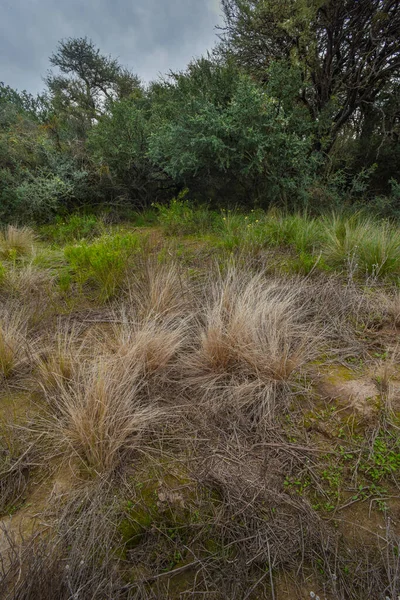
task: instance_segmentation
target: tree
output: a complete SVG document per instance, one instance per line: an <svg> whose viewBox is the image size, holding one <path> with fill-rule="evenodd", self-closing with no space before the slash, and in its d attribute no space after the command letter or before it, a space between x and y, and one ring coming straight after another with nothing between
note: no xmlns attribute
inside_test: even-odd
<svg viewBox="0 0 400 600"><path fill-rule="evenodd" d="M156 200L158 191L164 180L160 171L150 160L147 155L149 142L150 128L151 105L148 99L127 98L111 104L108 113L102 116L96 126L92 128L88 140L88 148L105 187L109 187L111 196L125 199L136 207L143 207Z"/></svg>
<svg viewBox="0 0 400 600"><path fill-rule="evenodd" d="M233 56L239 64L262 81L268 77L268 68L273 61L282 61L301 68L302 82L297 99L306 106L316 126L317 146L329 151L343 128L365 107L374 103L383 90L400 74L400 0L280 0L222 0L225 22L221 36L223 50Z"/></svg>
<svg viewBox="0 0 400 600"><path fill-rule="evenodd" d="M181 187L189 187L190 191L200 199L219 203L225 199L243 204L264 203L298 197L305 188L313 167L313 162L310 158L310 137L307 133L304 119L295 119L290 112L286 112L281 102L245 75L239 73L232 66L215 63L207 59L202 59L191 64L185 73L175 75L172 82L165 87L163 95L160 89L153 109L152 130L149 143L149 157Z"/></svg>
<svg viewBox="0 0 400 600"><path fill-rule="evenodd" d="M99 117L104 114L110 102L135 94L141 93L140 82L137 76L121 66L116 59L101 54L92 41L85 38L70 38L60 42L57 50L50 58L51 65L59 69L60 74L54 74L51 70L45 79L53 99L53 104L56 112L62 113L75 121L82 134L86 132Z"/></svg>

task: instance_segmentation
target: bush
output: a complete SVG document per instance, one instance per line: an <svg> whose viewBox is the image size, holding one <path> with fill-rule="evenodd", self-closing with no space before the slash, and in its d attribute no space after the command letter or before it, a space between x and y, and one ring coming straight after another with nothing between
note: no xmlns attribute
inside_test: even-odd
<svg viewBox="0 0 400 600"><path fill-rule="evenodd" d="M41 223L51 221L61 209L61 200L69 199L73 193L73 188L71 184L67 183L57 176L37 176L27 180L17 187L16 191L17 203L15 210L17 218L24 222L32 222Z"/></svg>
<svg viewBox="0 0 400 600"><path fill-rule="evenodd" d="M238 74L229 67L217 65L203 59L192 64L186 73L176 76L176 85L166 86L160 97L164 108L159 108L159 121L154 116L154 125L149 140L149 155L153 162L178 185L187 186L203 199L211 198L216 202L233 198L240 204L266 204L276 201L294 202L310 184L316 165L311 149L311 138L305 126L304 112L296 118L290 113L285 111L278 99L269 95L247 76ZM201 88L194 84L198 77L201 81Z"/></svg>
<svg viewBox="0 0 400 600"><path fill-rule="evenodd" d="M75 277L80 286L88 285L94 288L100 299L104 301L109 299L120 289L133 257L139 249L139 238L132 234L106 236L91 244L83 244L71 246L67 246L64 250L65 257L74 271Z"/></svg>

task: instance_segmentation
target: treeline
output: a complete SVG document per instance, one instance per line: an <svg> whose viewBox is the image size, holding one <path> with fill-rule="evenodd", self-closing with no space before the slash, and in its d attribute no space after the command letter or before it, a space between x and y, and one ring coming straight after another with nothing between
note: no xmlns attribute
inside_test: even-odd
<svg viewBox="0 0 400 600"><path fill-rule="evenodd" d="M74 210L110 206L115 212L141 209L155 202L165 202L188 188L191 200L216 206L268 207L272 204L315 211L346 205L367 206L385 216L400 216L400 0L289 0L279 3L274 0L221 0L226 22L220 31L220 40L212 54L194 61L182 72L169 74L162 79L144 86L136 75L109 56L105 56L86 38L62 40L51 58L44 93L36 97L0 84L0 220L4 222L46 222Z"/></svg>

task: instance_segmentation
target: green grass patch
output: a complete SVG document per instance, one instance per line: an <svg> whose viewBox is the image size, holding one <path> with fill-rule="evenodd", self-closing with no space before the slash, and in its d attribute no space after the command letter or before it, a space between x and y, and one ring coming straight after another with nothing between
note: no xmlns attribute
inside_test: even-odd
<svg viewBox="0 0 400 600"><path fill-rule="evenodd" d="M105 301L113 297L123 284L127 271L132 265L135 257L140 248L140 241L138 236L134 234L116 234L105 236L90 244L84 243L65 247L64 255L73 272L74 279L82 288L86 286L94 291L101 301Z"/></svg>
<svg viewBox="0 0 400 600"><path fill-rule="evenodd" d="M74 214L64 219L59 217L54 224L43 226L40 230L40 235L45 241L61 245L86 239L90 240L101 235L104 231L104 225L100 219L94 215L84 215Z"/></svg>
<svg viewBox="0 0 400 600"><path fill-rule="evenodd" d="M206 206L202 205L194 205L186 199L187 190L184 190L178 197L171 200L169 204L162 204L158 203L154 205L158 212L158 221L167 236L177 236L195 234L203 234L213 229L216 218L216 214Z"/></svg>

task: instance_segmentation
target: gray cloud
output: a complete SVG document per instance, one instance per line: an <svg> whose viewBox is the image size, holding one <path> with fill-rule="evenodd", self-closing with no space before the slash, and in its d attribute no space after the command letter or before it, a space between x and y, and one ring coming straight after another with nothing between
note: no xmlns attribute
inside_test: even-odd
<svg viewBox="0 0 400 600"><path fill-rule="evenodd" d="M93 40L103 53L118 57L122 64L129 67L145 81L149 81L171 69L182 69L194 57L199 56L212 48L216 40L215 26L221 21L221 12L218 0L1 0L0 21L0 80L20 90L26 89L34 94L43 89L42 78L49 67L48 58L61 38L87 36Z"/></svg>

